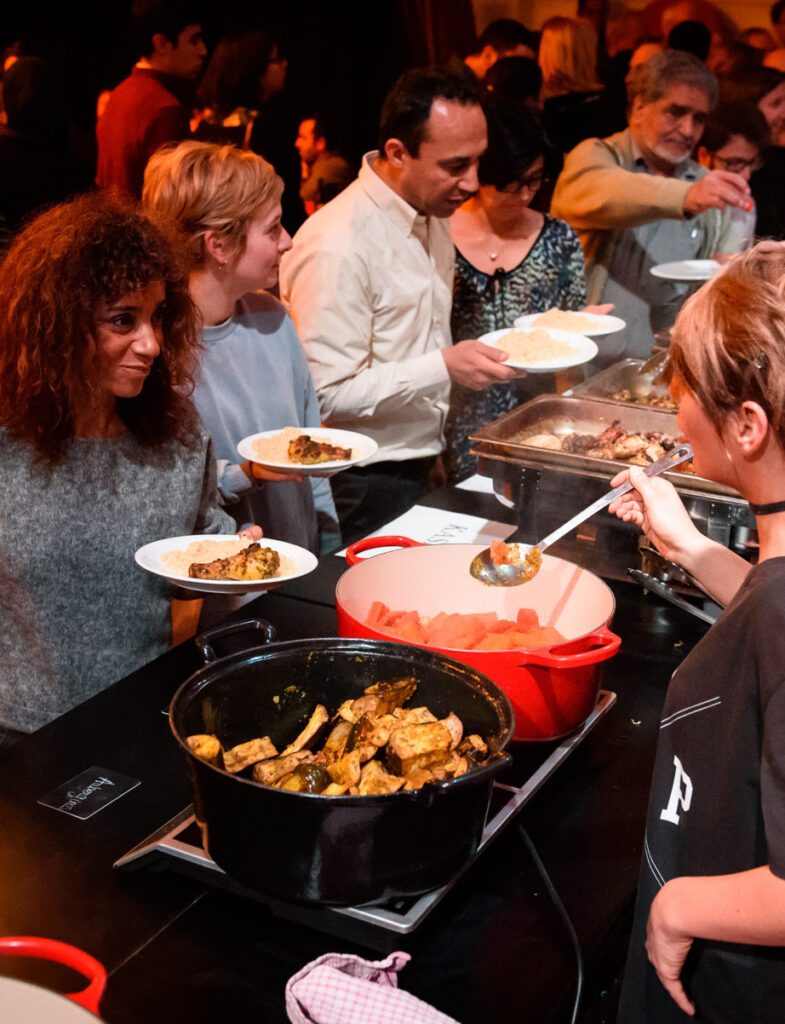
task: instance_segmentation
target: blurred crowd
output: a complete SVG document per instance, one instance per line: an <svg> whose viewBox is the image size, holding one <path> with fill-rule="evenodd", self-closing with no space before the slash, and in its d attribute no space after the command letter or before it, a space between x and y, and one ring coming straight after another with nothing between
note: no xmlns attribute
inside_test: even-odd
<svg viewBox="0 0 785 1024"><path fill-rule="evenodd" d="M139 197L144 160L158 143L188 137L231 143L260 153L274 165L286 184L284 219L291 230L350 181L369 142L368 110L358 94L353 109L329 87L321 90L301 71L294 96L287 86L287 68L309 61L308 46L285 29L287 52L280 50L273 26L261 27L258 13L232 19L232 31L216 37L216 18L195 45L185 40L173 64L151 50L150 26L161 3L136 3L131 21L119 23L113 64L107 57L88 81L53 48L51 39L28 27L15 39L6 36L0 79L0 171L7 186L0 197L0 225L8 236L31 210L91 186L119 180L123 190ZM641 10L605 0L577 0L575 17L550 17L537 31L513 19L500 19L485 27L473 45L467 45L464 25L457 41L442 40L437 62L463 59L485 92L508 96L537 106L550 144L563 155L585 138L605 136L626 127L627 94L625 81L630 71L666 46L691 51L719 77L721 102L752 103L765 115L769 128L765 166L752 168L760 234L781 237L785 214L776 184L785 129L785 90L776 89L785 79L785 16L782 3L772 4L770 24L739 30L730 16L706 0L654 0ZM139 110L119 107L135 78L116 80L124 53L133 53L137 70L162 70L173 98L132 162L106 170L122 117L136 117ZM103 79L106 85L92 97L98 125L96 139L84 119L85 91ZM168 5L201 29L204 13L194 5ZM558 167L552 167L534 206L546 210ZM382 96L400 68L390 63L387 84L368 83ZM349 4L335 12L335 23L357 16ZM133 103L156 102L133 87Z"/></svg>

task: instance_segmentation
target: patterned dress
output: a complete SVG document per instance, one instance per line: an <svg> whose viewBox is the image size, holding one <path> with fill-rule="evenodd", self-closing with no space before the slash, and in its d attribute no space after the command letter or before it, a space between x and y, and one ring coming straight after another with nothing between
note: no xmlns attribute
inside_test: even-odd
<svg viewBox="0 0 785 1024"><path fill-rule="evenodd" d="M586 289L583 253L577 235L567 223L545 215L544 224L530 251L518 265L508 272L500 268L490 275L477 270L457 249L451 322L453 342L479 337L490 331L512 326L516 317L531 313L545 312L552 307L575 311L586 305ZM449 483L455 483L476 472L476 458L469 454L469 435L538 394L555 391L555 377L551 374L536 374L510 383L493 385L482 391L474 391L453 383L451 390L450 408L445 428L446 446L443 456Z"/></svg>

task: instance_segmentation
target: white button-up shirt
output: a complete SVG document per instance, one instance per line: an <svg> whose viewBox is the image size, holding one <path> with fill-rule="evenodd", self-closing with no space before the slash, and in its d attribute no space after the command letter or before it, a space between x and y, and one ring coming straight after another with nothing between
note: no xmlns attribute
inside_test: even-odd
<svg viewBox="0 0 785 1024"><path fill-rule="evenodd" d="M325 424L338 428L356 430L375 438L380 448L373 461L400 460L437 454L443 447L442 431L449 403L450 381L440 350L451 344L450 327L454 255L448 220L423 216L401 198L371 169L377 153L366 154L358 178L344 191L309 218L297 232L292 250L283 257L281 269L281 294L289 306L308 358Z"/></svg>

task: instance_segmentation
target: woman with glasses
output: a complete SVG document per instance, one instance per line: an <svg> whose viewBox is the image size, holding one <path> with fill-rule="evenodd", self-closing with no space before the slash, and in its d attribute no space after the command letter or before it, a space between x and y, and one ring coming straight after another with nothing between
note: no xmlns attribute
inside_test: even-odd
<svg viewBox="0 0 785 1024"><path fill-rule="evenodd" d="M769 144L770 134L765 117L753 103L741 101L721 103L712 113L698 147L697 154L699 162L709 169L718 169L740 174L748 183L753 172L761 167L763 154Z"/></svg>
<svg viewBox="0 0 785 1024"><path fill-rule="evenodd" d="M720 85L722 102L745 102L755 104L768 123L771 144L766 150L762 166L754 171L750 180L750 186L758 211L757 232L759 237L785 238L785 195L782 184L785 173L785 74L771 67L754 67L741 70L722 79Z"/></svg>
<svg viewBox="0 0 785 1024"><path fill-rule="evenodd" d="M769 129L764 116L753 102L745 101L721 103L711 114L696 154L699 163L710 170L717 169L737 174L749 183L753 173L763 165L762 157L769 144ZM732 252L744 251L754 245L757 215L756 205L752 204L750 210L734 208L730 210L731 230L726 239Z"/></svg>
<svg viewBox="0 0 785 1024"><path fill-rule="evenodd" d="M456 257L451 327L453 338L477 337L489 331L512 326L515 317L556 307L573 311L585 307L586 293L583 253L576 234L567 223L531 209L531 204L547 173L551 149L536 115L524 104L491 96L484 105L488 127L488 147L479 162L479 191L452 216L451 225ZM468 434L512 410L538 392L555 389L552 375L538 375L539 381L528 378L491 386L481 393L453 384L446 430L445 466L451 483L474 473L474 459L469 453Z"/></svg>

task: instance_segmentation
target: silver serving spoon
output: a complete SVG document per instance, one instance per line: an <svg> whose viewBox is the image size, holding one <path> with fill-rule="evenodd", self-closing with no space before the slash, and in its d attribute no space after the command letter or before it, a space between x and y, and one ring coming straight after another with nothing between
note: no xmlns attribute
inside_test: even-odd
<svg viewBox="0 0 785 1024"><path fill-rule="evenodd" d="M490 548L483 549L470 563L470 574L485 584L499 586L515 586L530 581L539 571L542 552L577 526L608 505L616 498L632 489L632 484L627 482L613 489L584 509L535 545L529 545L521 543L507 545L509 556L514 560L510 563L498 564L492 560ZM692 458L692 447L686 442L676 446L659 459L643 469L644 473L651 478Z"/></svg>

